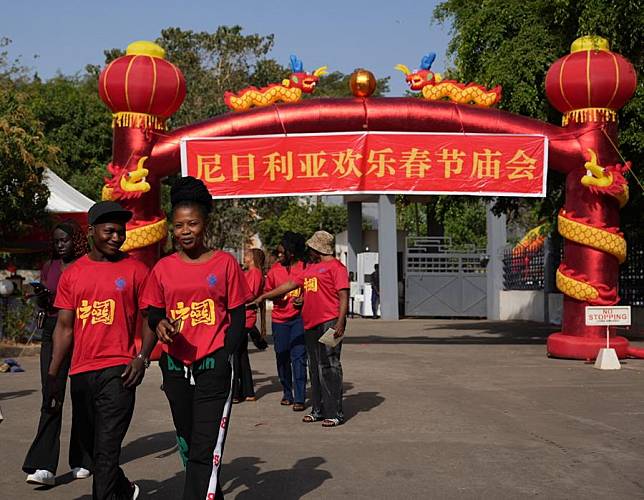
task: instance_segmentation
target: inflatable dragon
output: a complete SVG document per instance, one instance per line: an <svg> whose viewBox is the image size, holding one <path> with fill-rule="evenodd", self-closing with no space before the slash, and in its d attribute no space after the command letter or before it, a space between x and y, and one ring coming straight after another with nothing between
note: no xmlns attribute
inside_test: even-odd
<svg viewBox="0 0 644 500"><path fill-rule="evenodd" d="M319 81L319 77L327 73L325 65L316 69L312 74L304 72L302 61L295 56L291 54L290 61L292 73L288 79L284 79L280 84L272 84L258 89L253 86L248 87L236 93L228 92L224 93L224 101L227 107L234 111L244 111L249 109L254 106L267 106L279 102L291 103L299 101L304 93L308 94L313 93Z"/></svg>
<svg viewBox="0 0 644 500"><path fill-rule="evenodd" d="M616 258L621 265L626 259L627 245L622 233L615 227L599 225L588 219L576 217L573 212L562 209L558 216L558 228L561 235L568 240L609 254ZM621 209L627 203L629 196L628 185L624 175L630 168L631 164L618 165L603 167L597 164L597 156L594 150L589 149L590 160L585 163L587 173L581 177L580 181L592 194L610 196ZM592 282L585 276L579 273L562 263L557 271L556 278L557 287L565 294L575 299L594 305L615 305L619 300L617 287L609 287L604 284Z"/></svg>
<svg viewBox="0 0 644 500"><path fill-rule="evenodd" d="M475 83L464 84L451 80L443 80L441 75L430 70L436 57L436 53L430 52L421 59L420 69L412 73L406 65L398 64L395 68L406 74L406 81L412 91L420 91L425 99L432 100L446 99L459 104L474 104L485 107L493 106L500 101L502 92L501 86L497 86L489 90L482 86Z"/></svg>

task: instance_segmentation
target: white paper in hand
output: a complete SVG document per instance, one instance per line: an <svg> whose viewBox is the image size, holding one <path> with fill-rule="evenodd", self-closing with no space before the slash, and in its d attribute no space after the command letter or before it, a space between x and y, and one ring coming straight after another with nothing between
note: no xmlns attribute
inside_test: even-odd
<svg viewBox="0 0 644 500"><path fill-rule="evenodd" d="M330 328L319 338L319 342L327 345L331 347L335 347L341 342L343 337L334 338L335 330L336 329Z"/></svg>

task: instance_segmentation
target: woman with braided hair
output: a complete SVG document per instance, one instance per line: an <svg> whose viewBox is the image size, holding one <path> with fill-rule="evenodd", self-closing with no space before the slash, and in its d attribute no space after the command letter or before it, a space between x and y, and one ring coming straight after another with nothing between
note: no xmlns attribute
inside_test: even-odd
<svg viewBox="0 0 644 500"><path fill-rule="evenodd" d="M231 360L245 334L245 305L252 297L240 266L234 257L228 253L207 247L206 230L212 206L211 197L202 181L191 177L185 177L178 180L171 190L172 232L178 251L160 260L150 274L143 296L143 301L148 307L149 324L165 347L159 362L163 377L163 387L169 403L176 431L180 454L186 468L183 500L219 499L223 497L219 480L223 451L231 407L234 375Z"/></svg>
<svg viewBox="0 0 644 500"><path fill-rule="evenodd" d="M51 412L43 403L48 400L47 375L52 358L53 346L52 336L57 320L58 311L53 305L59 280L64 269L88 251L88 240L80 225L76 221L69 219L56 225L52 234L52 248L51 259L44 264L41 270L39 283L33 285L38 304L44 317L40 355L41 378L43 401L37 433L25 459L22 470L28 474L26 481L31 484L54 485L60 450L60 436L62 421L62 412ZM92 457L84 456L79 445L77 429L72 425L70 442L69 461L74 478L87 478L90 474ZM58 383L64 395L71 359L71 351L65 358L58 375Z"/></svg>

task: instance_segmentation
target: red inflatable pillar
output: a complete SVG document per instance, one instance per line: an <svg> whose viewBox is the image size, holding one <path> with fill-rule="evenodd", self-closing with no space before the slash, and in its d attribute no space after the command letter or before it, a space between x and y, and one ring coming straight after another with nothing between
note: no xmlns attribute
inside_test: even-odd
<svg viewBox="0 0 644 500"><path fill-rule="evenodd" d="M619 264L626 258L626 244L619 230L619 210L628 198L628 186L623 176L624 166L618 165L616 113L628 100L635 90L636 78L634 68L626 59L610 51L606 39L591 36L578 39L572 45L571 53L555 62L546 76L546 93L551 104L564 114L563 124L579 141L587 155L588 162L572 167L567 175L565 205L558 218L558 228L564 239L564 257L557 274L557 286L564 293L563 330L550 336L546 345L550 356L578 359L595 359L600 348L606 346L606 331L604 327L590 327L585 325L585 306L590 305L613 305L619 303L618 290ZM610 346L615 348L619 357L627 356L628 340L611 332Z"/></svg>
<svg viewBox="0 0 644 500"><path fill-rule="evenodd" d="M159 257L160 244L165 241L167 234L167 223L160 204L160 191L161 179L158 172L146 168L146 162L168 118L177 111L184 99L186 90L184 77L178 68L164 59L164 50L153 42L139 41L129 45L125 56L115 59L101 73L99 79L99 95L113 113L113 162L107 167L110 175L103 189L103 198L117 201L135 214L127 227L127 240L121 249L152 266Z"/></svg>

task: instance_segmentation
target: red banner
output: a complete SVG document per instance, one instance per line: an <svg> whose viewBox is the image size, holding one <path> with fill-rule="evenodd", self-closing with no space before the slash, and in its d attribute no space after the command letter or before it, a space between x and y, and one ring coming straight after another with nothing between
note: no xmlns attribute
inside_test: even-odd
<svg viewBox="0 0 644 500"><path fill-rule="evenodd" d="M182 173L202 179L214 198L376 193L403 194L458 194L488 196L546 196L547 137L533 135L405 133L366 132L354 133L307 134L184 139L181 144Z"/></svg>

